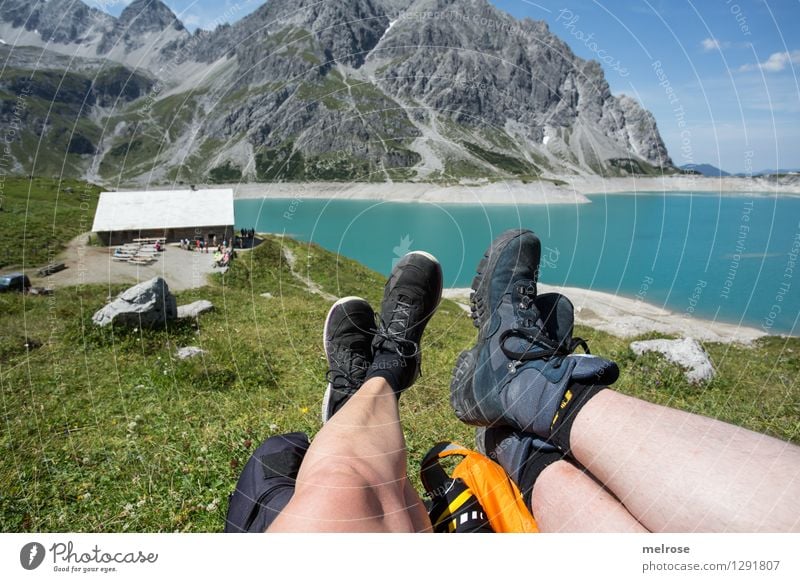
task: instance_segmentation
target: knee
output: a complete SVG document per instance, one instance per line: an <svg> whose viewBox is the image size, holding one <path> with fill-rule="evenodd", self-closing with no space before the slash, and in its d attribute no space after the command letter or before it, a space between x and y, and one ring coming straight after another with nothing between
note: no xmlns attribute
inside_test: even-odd
<svg viewBox="0 0 800 582"><path fill-rule="evenodd" d="M320 487L345 493L352 490L362 490L371 489L384 485L380 473L371 467L369 463L362 459L354 458L326 457L315 462L300 473L298 480L298 488L306 485Z"/></svg>

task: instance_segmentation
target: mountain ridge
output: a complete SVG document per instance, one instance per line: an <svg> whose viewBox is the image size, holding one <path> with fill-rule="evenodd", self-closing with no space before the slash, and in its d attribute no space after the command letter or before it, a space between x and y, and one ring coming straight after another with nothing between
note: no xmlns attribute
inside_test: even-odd
<svg viewBox="0 0 800 582"><path fill-rule="evenodd" d="M66 32L57 27L47 33L60 41L41 43L40 50L57 53L78 45L80 49L72 67L97 70L97 59L151 81L151 91L111 110L81 109L79 116L95 123L90 159L83 160L83 178L127 182L229 180L433 180L538 179L566 174L624 175L675 172L652 115L630 97L612 94L599 63L580 59L541 21L515 19L484 0L272 0L238 22L191 34L161 0L134 0L117 19L73 1L35 2L25 21L23 0L9 0L0 11L0 29L7 38L9 26L30 41L38 30L31 22L45 22L59 6L70 26Z"/></svg>

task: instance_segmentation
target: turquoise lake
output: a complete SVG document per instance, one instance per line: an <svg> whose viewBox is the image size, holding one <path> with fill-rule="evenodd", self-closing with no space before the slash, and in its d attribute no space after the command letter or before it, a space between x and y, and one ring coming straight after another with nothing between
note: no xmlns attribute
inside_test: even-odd
<svg viewBox="0 0 800 582"><path fill-rule="evenodd" d="M237 228L254 228L263 232L283 233L304 241L312 241L328 249L354 259L385 275L391 271L394 260L409 250L425 250L436 255L443 265L446 287L469 287L476 265L492 238L508 228L522 227L534 230L542 239L543 253L540 279L543 283L587 288L637 298L691 316L757 327L770 333L797 335L800 303L800 197L760 195L718 195L679 193L641 193L590 196L591 205L466 205L423 203L393 203L380 201L259 199L239 200L235 203Z"/></svg>

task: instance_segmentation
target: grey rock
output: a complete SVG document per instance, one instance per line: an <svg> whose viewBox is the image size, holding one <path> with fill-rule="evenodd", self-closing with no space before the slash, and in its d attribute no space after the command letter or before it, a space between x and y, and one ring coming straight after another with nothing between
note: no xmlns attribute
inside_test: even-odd
<svg viewBox="0 0 800 582"><path fill-rule="evenodd" d="M132 327L152 328L164 326L167 322L177 318L177 305L176 300L169 290L168 285L162 277L158 277L139 284L127 290L116 299L95 313L92 319L95 324L103 328L111 324Z"/></svg>
<svg viewBox="0 0 800 582"><path fill-rule="evenodd" d="M214 305L210 301L204 300L200 300L190 304L177 307L177 315L178 319L195 318L214 309Z"/></svg>
<svg viewBox="0 0 800 582"><path fill-rule="evenodd" d="M180 360L184 360L192 358L207 353L206 351L198 347L191 346L187 347L182 347L177 350L176 357Z"/></svg>
<svg viewBox="0 0 800 582"><path fill-rule="evenodd" d="M712 380L715 375L715 371L708 355L700 344L696 340L689 338L675 340L653 340L633 342L630 347L635 354L641 355L647 352L654 352L662 354L671 362L684 368L687 380L692 383L702 383Z"/></svg>
<svg viewBox="0 0 800 582"><path fill-rule="evenodd" d="M262 298L269 299L273 299L274 297L272 293L266 292L267 293L263 293L260 295Z"/></svg>

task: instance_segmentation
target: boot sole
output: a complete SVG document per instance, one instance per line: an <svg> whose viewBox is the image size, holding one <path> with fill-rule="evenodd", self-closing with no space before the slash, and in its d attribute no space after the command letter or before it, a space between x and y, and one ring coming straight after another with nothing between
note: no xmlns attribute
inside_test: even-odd
<svg viewBox="0 0 800 582"><path fill-rule="evenodd" d="M527 229L515 229L494 240L477 266L477 273L472 282L472 292L470 296L471 312L474 326L479 330L478 344L483 338L483 329L491 319L491 307L487 301L487 297L491 280L486 274L493 272L498 259L507 245L515 239L531 231Z"/></svg>
<svg viewBox="0 0 800 582"><path fill-rule="evenodd" d="M453 374L453 378L451 382L450 401L455 414L461 421L471 424L479 419L474 416L478 411L477 404L474 397L473 380L476 362L475 348L461 352L457 359Z"/></svg>
<svg viewBox="0 0 800 582"><path fill-rule="evenodd" d="M328 311L325 322L323 332L323 346L326 356L326 361L328 357L327 344L328 329L331 316L336 308L341 305L350 301L356 300L361 301L366 301L362 298L354 296L350 296L337 300ZM328 409L330 402L332 388L332 384L328 383L323 398L321 409L321 419L324 425L329 420Z"/></svg>

